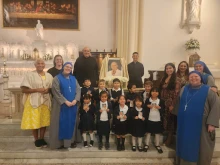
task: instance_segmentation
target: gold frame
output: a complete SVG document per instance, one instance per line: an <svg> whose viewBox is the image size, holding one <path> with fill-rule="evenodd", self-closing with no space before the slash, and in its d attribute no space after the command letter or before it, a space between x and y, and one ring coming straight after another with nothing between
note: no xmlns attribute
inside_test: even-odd
<svg viewBox="0 0 220 165"><path fill-rule="evenodd" d="M0 10L3 10L1 11L0 11L2 14L1 28L4 29L13 29L22 30L20 29L24 30L28 30L33 29L36 27L30 28L23 27L25 28L19 27L4 27L4 10L3 1L5 0L0 0L0 4L1 8ZM47 28L45 29L44 27L44 30L55 30L70 31L80 31L80 0L78 0L78 28L76 29L68 29L52 28ZM37 22L36 23L37 25Z"/></svg>

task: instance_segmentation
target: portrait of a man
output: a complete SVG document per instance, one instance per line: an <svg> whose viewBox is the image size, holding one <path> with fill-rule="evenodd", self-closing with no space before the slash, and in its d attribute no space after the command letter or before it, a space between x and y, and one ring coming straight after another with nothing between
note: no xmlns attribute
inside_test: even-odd
<svg viewBox="0 0 220 165"><path fill-rule="evenodd" d="M121 64L120 59L116 59L112 60L109 60L108 65L108 72L106 73L106 77L111 76L124 76L122 75L123 71L122 73L122 68Z"/></svg>

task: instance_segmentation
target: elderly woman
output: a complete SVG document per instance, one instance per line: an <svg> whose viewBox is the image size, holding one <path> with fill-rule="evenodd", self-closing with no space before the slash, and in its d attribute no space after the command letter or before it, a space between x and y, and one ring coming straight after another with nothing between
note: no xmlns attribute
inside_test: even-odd
<svg viewBox="0 0 220 165"><path fill-rule="evenodd" d="M77 114L77 104L80 100L81 92L80 87L76 79L71 73L73 68L72 63L68 62L66 62L63 66L61 73L56 76L53 81L52 86L52 92L53 96L52 105L51 117L50 136L50 148L53 149L61 149L65 148L67 149L71 148L71 143L74 137L75 132L77 128L76 126Z"/></svg>
<svg viewBox="0 0 220 165"><path fill-rule="evenodd" d="M23 94L24 110L21 125L21 129L32 129L36 147L44 147L48 146L44 139L44 135L46 130L46 127L50 125L50 108L51 102L49 92L52 85L52 82L53 78L50 74L43 71L45 67L45 62L41 59L37 59L35 63L36 70L31 72L27 73L23 80L21 84L21 89ZM40 135L39 137L38 133L40 129Z"/></svg>
<svg viewBox="0 0 220 165"><path fill-rule="evenodd" d="M205 63L201 61L197 61L194 65L195 70L201 73L202 75L203 80L204 84L206 84L211 87L212 90L217 93L218 89L217 91L217 86L215 85L215 81L212 75L212 74L209 69Z"/></svg>
<svg viewBox="0 0 220 165"><path fill-rule="evenodd" d="M49 73L54 77L59 74L62 68L63 64L63 59L61 55L56 55L54 58L53 62L54 66L55 67L50 68L47 72Z"/></svg>
<svg viewBox="0 0 220 165"><path fill-rule="evenodd" d="M184 86L181 91L174 113L178 115L177 144L177 149L176 153L179 159L180 157L179 164L182 165L210 165L212 157L215 144L215 128L219 126L219 100L216 94L211 90L209 86L202 83L203 82L201 73L197 71L192 71L189 75L189 85Z"/></svg>

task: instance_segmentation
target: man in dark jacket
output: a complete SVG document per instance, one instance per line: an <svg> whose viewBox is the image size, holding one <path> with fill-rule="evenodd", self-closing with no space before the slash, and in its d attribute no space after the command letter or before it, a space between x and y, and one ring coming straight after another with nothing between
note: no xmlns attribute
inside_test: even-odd
<svg viewBox="0 0 220 165"><path fill-rule="evenodd" d="M91 85L92 87L96 87L97 86L96 82L97 82L99 78L98 73L98 65L95 59L96 58L91 57L91 52L90 48L86 47L84 47L83 50L83 56L78 57L74 65L74 69L73 74L76 78L78 82L81 87L83 86L83 83L85 79L86 78L91 80Z"/></svg>
<svg viewBox="0 0 220 165"><path fill-rule="evenodd" d="M130 83L131 83L135 84L137 88L143 88L142 76L144 75L144 67L142 63L138 62L138 56L139 58L138 52L134 52L132 56L133 60L133 62L129 63L128 66L129 82Z"/></svg>

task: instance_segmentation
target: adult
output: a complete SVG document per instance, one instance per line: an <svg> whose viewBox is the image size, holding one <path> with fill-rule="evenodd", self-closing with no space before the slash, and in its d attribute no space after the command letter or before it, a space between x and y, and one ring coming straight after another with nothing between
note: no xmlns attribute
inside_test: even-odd
<svg viewBox="0 0 220 165"><path fill-rule="evenodd" d="M132 56L133 60L133 62L129 63L128 66L129 82L130 83L135 84L137 88L143 88L143 85L142 78L144 74L144 67L142 63L138 62L139 55L138 52L134 52Z"/></svg>
<svg viewBox="0 0 220 165"><path fill-rule="evenodd" d="M97 86L96 82L97 82L99 77L98 74L98 66L96 61L95 58L91 57L91 52L90 48L86 47L84 47L83 50L83 56L78 57L76 61L74 66L74 70L73 74L76 78L79 83L79 84L82 88L83 84L83 83L86 78L91 80L91 86L95 87L96 86Z"/></svg>
<svg viewBox="0 0 220 165"><path fill-rule="evenodd" d="M178 97L181 85L179 78L176 77L176 72L175 65L172 63L168 63L166 65L165 64L164 75L160 83L160 97L165 103L165 112L163 118L163 125L164 129L168 134L167 138L165 142L165 145L170 146L170 145L172 142L173 138L173 134L175 130L176 116L174 116L171 112L173 111L176 101L176 100Z"/></svg>
<svg viewBox="0 0 220 165"><path fill-rule="evenodd" d="M55 149L70 148L71 146L71 142L75 140L74 138L73 140L77 127L76 128L77 108L77 102L79 102L81 93L80 87L75 77L71 75L72 67L73 69L72 63L68 62L66 62L63 66L60 74L57 75L54 79L52 85L52 92L53 96L52 105L51 117L50 138L50 147L51 149Z"/></svg>
<svg viewBox="0 0 220 165"><path fill-rule="evenodd" d="M49 69L48 70L47 72L49 73L54 77L60 73L63 65L63 59L61 55L56 55L54 58L53 63L54 65L55 66Z"/></svg>
<svg viewBox="0 0 220 165"><path fill-rule="evenodd" d="M181 87L187 84L188 82L189 70L189 66L187 62L185 61L181 61L178 66L177 72L176 75L179 79L180 77L181 83Z"/></svg>
<svg viewBox="0 0 220 165"><path fill-rule="evenodd" d="M35 66L36 70L28 73L25 76L20 86L21 86L22 93L24 93L23 97L24 109L21 125L21 129L30 129L32 130L35 141L35 146L38 147L45 147L48 145L47 144L44 139L45 131L46 131L46 127L50 125L50 107L51 103L50 96L49 92L52 85L52 82L53 78L50 74L43 71L45 67L45 63L43 59L37 59L35 62ZM40 131L40 137L38 133L38 132Z"/></svg>
<svg viewBox="0 0 220 165"><path fill-rule="evenodd" d="M197 61L194 65L194 69L202 74L203 82L205 84L211 87L212 90L217 93L218 92L217 87L215 84L215 81L212 75L212 74L209 69L205 63L201 61Z"/></svg>
<svg viewBox="0 0 220 165"><path fill-rule="evenodd" d="M209 86L202 83L202 76L200 72L196 71L192 71L189 75L189 84L182 88L180 94L179 100L177 102L177 107L173 113L178 114L178 120L177 143L177 149L176 153L178 157L178 163L181 165L210 165L211 163L213 153L215 144L215 128L219 126L219 100L216 94L211 90Z"/></svg>
<svg viewBox="0 0 220 165"><path fill-rule="evenodd" d="M122 71L118 69L118 64L115 62L113 62L110 64L111 70L107 72L106 77L109 76L122 76Z"/></svg>

